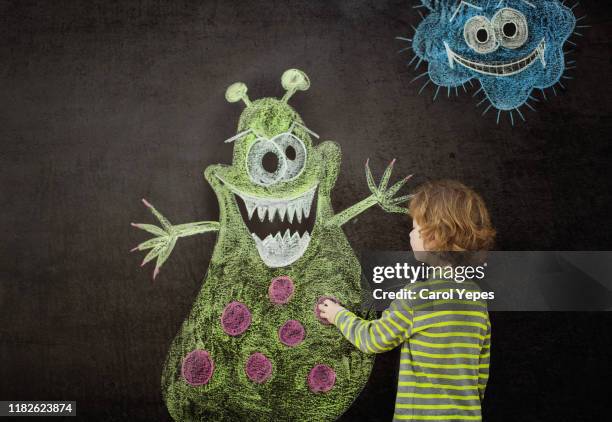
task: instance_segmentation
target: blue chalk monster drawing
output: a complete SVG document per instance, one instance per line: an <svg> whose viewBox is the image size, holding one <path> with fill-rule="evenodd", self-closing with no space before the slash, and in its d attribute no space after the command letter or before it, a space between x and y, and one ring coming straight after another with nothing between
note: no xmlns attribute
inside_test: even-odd
<svg viewBox="0 0 612 422"><path fill-rule="evenodd" d="M419 7L425 7L430 11L419 24L412 39L397 37L410 43L415 55L413 62L417 60L417 68L423 61L428 63L428 70L415 78L429 77L421 91L431 82L437 86L435 99L442 87L446 87L449 93L476 80L480 83L480 88L476 94L483 93L484 97L479 105L489 102L484 114L492 107L498 110L497 122L502 112L509 112L510 120L514 125L514 111L524 120L520 107L525 105L532 109L529 100L537 101L532 95L533 89L541 89L545 99L544 89L560 84L567 68L563 48L566 43L574 44L568 38L575 32L578 19L574 16L573 9L556 0L421 0Z"/></svg>

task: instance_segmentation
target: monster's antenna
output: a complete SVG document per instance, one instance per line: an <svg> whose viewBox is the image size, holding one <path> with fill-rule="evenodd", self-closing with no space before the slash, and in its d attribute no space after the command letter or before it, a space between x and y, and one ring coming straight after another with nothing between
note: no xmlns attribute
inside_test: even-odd
<svg viewBox="0 0 612 422"><path fill-rule="evenodd" d="M237 102L241 100L245 103L246 107L248 107L252 104L248 97L247 92L248 90L246 84L240 82L236 82L229 86L226 91L225 96L226 100L231 103Z"/></svg>
<svg viewBox="0 0 612 422"><path fill-rule="evenodd" d="M297 69L289 69L284 72L281 78L281 82L284 89L287 91L281 100L286 103L290 99L293 94L299 90L302 91L309 89L310 83L308 76L302 71Z"/></svg>

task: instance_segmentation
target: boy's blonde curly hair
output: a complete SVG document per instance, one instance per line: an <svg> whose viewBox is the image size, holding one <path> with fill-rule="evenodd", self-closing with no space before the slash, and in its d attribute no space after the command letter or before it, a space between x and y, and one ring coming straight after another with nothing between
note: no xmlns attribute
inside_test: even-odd
<svg viewBox="0 0 612 422"><path fill-rule="evenodd" d="M410 204L409 213L421 227L420 233L428 249L432 251L458 252L465 251L483 251L490 250L493 246L496 232L492 227L488 211L481 196L468 187L457 181L451 180L427 181L416 190Z"/></svg>

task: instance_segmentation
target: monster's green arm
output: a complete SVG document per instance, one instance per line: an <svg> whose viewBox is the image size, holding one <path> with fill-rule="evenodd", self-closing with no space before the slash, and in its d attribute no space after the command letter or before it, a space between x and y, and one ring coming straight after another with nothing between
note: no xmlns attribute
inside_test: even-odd
<svg viewBox="0 0 612 422"><path fill-rule="evenodd" d="M151 249L145 257L141 265L142 266L156 258L157 258L155 269L153 275L154 280L158 274L161 267L170 255L175 245L178 238L219 230L219 222L211 221L206 221L182 224L173 226L168 220L147 201L143 198L143 202L160 222L161 227L149 224L144 224L132 223L132 226L146 231L157 236L142 243L135 247L130 251L142 251Z"/></svg>
<svg viewBox="0 0 612 422"><path fill-rule="evenodd" d="M396 160L392 160L385 170L380 183L377 187L376 185L369 166L369 158L365 164L366 177L369 189L373 193L366 198L331 218L330 224L341 226L350 220L377 203L387 212L402 213L407 213L407 209L398 205L410 199L413 195L406 195L394 198L394 196L413 175L410 175L398 182L388 189L387 188L394 164Z"/></svg>

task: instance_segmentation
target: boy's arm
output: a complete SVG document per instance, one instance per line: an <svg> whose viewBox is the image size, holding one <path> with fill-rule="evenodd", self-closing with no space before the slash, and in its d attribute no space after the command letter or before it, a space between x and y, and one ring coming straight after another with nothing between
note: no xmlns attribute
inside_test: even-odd
<svg viewBox="0 0 612 422"><path fill-rule="evenodd" d="M479 378L478 383L479 395L482 402L484 398L486 386L489 378L490 354L491 340L491 328L490 321L487 325L487 331L481 351L479 361Z"/></svg>
<svg viewBox="0 0 612 422"><path fill-rule="evenodd" d="M397 300L392 303L390 307L384 311L380 319L370 321L360 318L351 312L343 308L336 314L333 322L340 330L343 335L353 344L362 351L366 353L382 353L391 350L409 338L412 332L413 318L414 313L406 301Z"/></svg>

